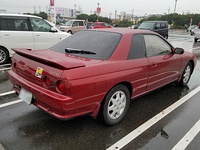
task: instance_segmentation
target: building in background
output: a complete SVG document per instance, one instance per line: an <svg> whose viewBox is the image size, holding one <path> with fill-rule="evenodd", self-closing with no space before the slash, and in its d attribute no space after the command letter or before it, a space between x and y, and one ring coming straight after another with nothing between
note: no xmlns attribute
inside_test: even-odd
<svg viewBox="0 0 200 150"><path fill-rule="evenodd" d="M56 18L58 20L64 20L69 19L76 18L76 16L83 13L83 11L81 10L76 10L76 11L75 13L75 9L65 8L57 7L55 8Z"/></svg>

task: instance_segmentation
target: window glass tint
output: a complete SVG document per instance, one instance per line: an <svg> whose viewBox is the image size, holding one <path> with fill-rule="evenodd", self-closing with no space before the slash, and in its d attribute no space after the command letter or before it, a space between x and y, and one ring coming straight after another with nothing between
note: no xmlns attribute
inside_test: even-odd
<svg viewBox="0 0 200 150"><path fill-rule="evenodd" d="M158 36L154 35L144 35L145 42L146 48L146 53L147 57L158 55L165 55L171 53L171 49L170 45L163 40L163 39Z"/></svg>
<svg viewBox="0 0 200 150"><path fill-rule="evenodd" d="M45 21L39 18L30 18L30 20L33 31L44 32L50 32L51 28L51 25L49 24Z"/></svg>
<svg viewBox="0 0 200 150"><path fill-rule="evenodd" d="M5 18L0 18L0 30L8 30L7 22Z"/></svg>
<svg viewBox="0 0 200 150"><path fill-rule="evenodd" d="M156 27L155 25L156 29L160 29L161 27L160 23L156 23Z"/></svg>
<svg viewBox="0 0 200 150"><path fill-rule="evenodd" d="M73 53L69 53L70 55L74 55L87 58L100 59L108 59L112 54L119 42L121 38L121 34L111 32L99 31L87 30L83 30L85 31L80 31L70 36L57 44L50 48L51 50L58 51L66 54L65 49L68 49L66 48L79 50L90 51L95 53L97 54L83 54Z"/></svg>
<svg viewBox="0 0 200 150"><path fill-rule="evenodd" d="M161 23L161 28L167 28L166 23Z"/></svg>
<svg viewBox="0 0 200 150"><path fill-rule="evenodd" d="M144 22L139 26L139 30L140 29L153 30L155 25L155 23L153 22Z"/></svg>
<svg viewBox="0 0 200 150"><path fill-rule="evenodd" d="M91 26L97 26L99 24L95 23L92 23Z"/></svg>
<svg viewBox="0 0 200 150"><path fill-rule="evenodd" d="M145 45L143 35L137 34L139 35L135 35L132 37L132 41L129 52L128 59L136 59L145 57Z"/></svg>
<svg viewBox="0 0 200 150"><path fill-rule="evenodd" d="M1 22L0 26L1 30L5 30L16 31L27 31L29 30L28 27L27 19L23 18L25 19L19 18L1 18Z"/></svg>
<svg viewBox="0 0 200 150"><path fill-rule="evenodd" d="M73 26L79 26L79 22L78 21L74 21L73 24Z"/></svg>
<svg viewBox="0 0 200 150"><path fill-rule="evenodd" d="M79 21L79 26L84 26L84 25L83 21Z"/></svg>
<svg viewBox="0 0 200 150"><path fill-rule="evenodd" d="M28 31L29 29L28 30L28 25L27 21L29 20L26 19L15 19L15 24L16 28L20 31Z"/></svg>

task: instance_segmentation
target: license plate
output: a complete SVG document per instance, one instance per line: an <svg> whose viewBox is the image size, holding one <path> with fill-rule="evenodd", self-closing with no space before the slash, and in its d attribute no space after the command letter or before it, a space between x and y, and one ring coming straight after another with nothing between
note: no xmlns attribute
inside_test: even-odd
<svg viewBox="0 0 200 150"><path fill-rule="evenodd" d="M28 104L30 105L32 101L32 93L23 88L21 88L20 92L18 97Z"/></svg>

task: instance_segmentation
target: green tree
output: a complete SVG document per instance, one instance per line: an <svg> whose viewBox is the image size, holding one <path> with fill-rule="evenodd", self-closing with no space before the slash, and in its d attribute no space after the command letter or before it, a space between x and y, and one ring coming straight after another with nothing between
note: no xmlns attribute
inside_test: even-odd
<svg viewBox="0 0 200 150"><path fill-rule="evenodd" d="M33 14L29 13L24 13L24 14L38 16L44 18L42 19L47 19L48 17L47 13L43 12L38 13L40 14L36 13Z"/></svg>
<svg viewBox="0 0 200 150"><path fill-rule="evenodd" d="M86 14L80 14L79 16L78 14L76 18L78 19L82 19L84 20L88 19L89 16Z"/></svg>

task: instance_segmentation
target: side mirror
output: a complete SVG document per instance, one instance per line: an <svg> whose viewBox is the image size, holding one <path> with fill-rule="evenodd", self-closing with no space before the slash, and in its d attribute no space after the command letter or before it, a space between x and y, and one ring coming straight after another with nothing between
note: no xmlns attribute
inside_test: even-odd
<svg viewBox="0 0 200 150"><path fill-rule="evenodd" d="M51 27L50 31L53 32L57 32L57 29L53 27Z"/></svg>
<svg viewBox="0 0 200 150"><path fill-rule="evenodd" d="M174 53L177 54L183 54L184 53L184 49L182 48L175 48Z"/></svg>

